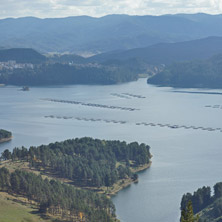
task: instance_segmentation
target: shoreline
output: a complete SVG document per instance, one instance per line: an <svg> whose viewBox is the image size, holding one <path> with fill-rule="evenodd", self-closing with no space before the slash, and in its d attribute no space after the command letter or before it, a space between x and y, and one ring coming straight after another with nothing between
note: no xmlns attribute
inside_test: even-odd
<svg viewBox="0 0 222 222"><path fill-rule="evenodd" d="M103 192L101 193L103 193L110 198L111 197L117 195L119 191L120 191L125 188L129 186L133 183L137 183L139 182L139 178L135 179L137 180L130 179L132 178L129 178L125 179L117 181L117 183L113 184L113 186L108 188L108 190ZM152 163L152 161L151 161L147 164L143 165L136 168L131 168L131 171L134 173L138 173L143 171L151 167Z"/></svg>
<svg viewBox="0 0 222 222"><path fill-rule="evenodd" d="M0 143L8 142L12 140L13 137L11 135L11 137L0 139Z"/></svg>
<svg viewBox="0 0 222 222"><path fill-rule="evenodd" d="M126 179L121 179L119 180L110 187L104 187L106 186L98 187L84 187L73 185L77 188L80 188L93 191L97 193L106 195L109 198L118 194L118 192L134 183L138 183L139 181L139 177L135 180L131 178L124 178ZM40 170L33 169L28 166L28 162L24 161L16 161L14 162L9 160L5 161L1 161L0 164L0 168L4 166L12 171L16 169L24 170L30 172L40 174L45 177L49 179L55 179L60 181L64 183L68 183L69 184L74 182L68 179L62 178L60 178L55 176L50 173L46 173ZM151 167L152 163L151 159L150 162L147 164L142 165L134 168L130 167L131 172L134 173L138 173L143 171ZM11 138L9 139L7 140L11 140Z"/></svg>
<svg viewBox="0 0 222 222"><path fill-rule="evenodd" d="M127 179L123 179L119 180L114 184L110 187L104 187L106 186L100 187L85 187L77 186L73 185L77 188L80 188L93 191L97 193L106 195L109 199L113 196L117 195L118 192L134 183L138 183L139 181L139 177L138 179L134 180L130 178L125 178ZM40 174L45 177L49 179L55 179L60 181L64 183L72 183L73 181L63 178L59 178L54 175L47 174L45 173L40 170L33 169L28 166L28 162L24 161L25 162L17 161L14 162L6 160L7 161L1 161L0 163L0 167L4 166L10 170L10 171L14 171L16 169L24 170L30 172ZM148 162L150 163L134 168L130 168L133 174L134 173L138 173L143 171L151 167L152 163L152 161Z"/></svg>

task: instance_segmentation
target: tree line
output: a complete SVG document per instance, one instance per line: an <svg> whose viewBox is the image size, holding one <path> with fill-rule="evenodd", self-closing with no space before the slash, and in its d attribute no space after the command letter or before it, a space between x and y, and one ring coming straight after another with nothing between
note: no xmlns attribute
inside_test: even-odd
<svg viewBox="0 0 222 222"><path fill-rule="evenodd" d="M138 73L125 66L110 66L100 65L96 66L82 65L75 66L66 64L56 63L42 63L44 64L35 65L34 68L10 69L4 69L0 71L0 83L6 84L17 85L43 85L66 84L113 84L131 81L138 80Z"/></svg>

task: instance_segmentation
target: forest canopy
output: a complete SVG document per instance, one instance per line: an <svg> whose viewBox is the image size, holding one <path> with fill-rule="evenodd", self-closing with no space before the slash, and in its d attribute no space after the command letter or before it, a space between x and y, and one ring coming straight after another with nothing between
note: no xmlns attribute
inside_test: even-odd
<svg viewBox="0 0 222 222"><path fill-rule="evenodd" d="M150 163L151 156L150 151L150 147L147 145L134 142L127 144L126 142L102 140L85 137L85 138L67 140L63 142L58 142L47 145L42 145L38 147L31 147L28 149L24 147L20 148L14 148L12 152L5 150L2 154L1 159L6 160L24 160L29 162L31 166L37 169L43 168L55 173L60 177L67 178L82 186L98 187L105 186L110 187L119 180L127 178L137 179L137 175L131 171L131 168L136 167Z"/></svg>
<svg viewBox="0 0 222 222"><path fill-rule="evenodd" d="M59 215L62 216L62 221L79 221L82 216L82 221L87 222L96 222L100 221L109 222L115 221L115 208L112 202L108 198L103 195L100 195L91 191L87 191L78 189L73 186L67 185L55 180L42 179L41 175L36 175L32 173L16 170L14 172L10 173L8 169L3 167L4 168L0 168L0 190L10 193L23 196L31 200L36 201L39 205L39 213L46 213L53 216Z"/></svg>
<svg viewBox="0 0 222 222"><path fill-rule="evenodd" d="M161 72L149 79L148 78L148 83L157 85L162 86L166 86L186 88L222 88L222 55L218 55L206 60L198 60L183 62L179 62L168 66Z"/></svg>

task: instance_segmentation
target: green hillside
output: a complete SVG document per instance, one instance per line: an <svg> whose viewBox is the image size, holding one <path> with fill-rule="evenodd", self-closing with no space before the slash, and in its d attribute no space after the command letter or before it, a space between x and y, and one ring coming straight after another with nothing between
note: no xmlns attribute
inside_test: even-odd
<svg viewBox="0 0 222 222"><path fill-rule="evenodd" d="M50 222L53 220L45 219L41 218L39 214L38 215L38 211L35 206L32 205L27 203L27 204L22 203L13 201L14 197L6 193L2 192L0 192L0 221L3 222Z"/></svg>

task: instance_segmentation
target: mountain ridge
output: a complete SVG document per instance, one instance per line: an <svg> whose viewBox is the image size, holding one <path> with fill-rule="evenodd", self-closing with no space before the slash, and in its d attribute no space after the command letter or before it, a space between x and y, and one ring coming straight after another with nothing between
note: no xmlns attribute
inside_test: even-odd
<svg viewBox="0 0 222 222"><path fill-rule="evenodd" d="M86 52L97 54L98 53L122 49L124 50L129 49L149 46L161 42L176 42L185 41L212 36L222 36L222 17L218 15L198 14L187 15L179 14L173 15L151 16L148 15L142 16L118 15L109 15L98 18L87 16L82 16L59 18L45 18L45 19L33 17L12 18L0 19L0 26L1 31L0 42L0 46L11 48L25 47L37 49L41 52L67 52L79 54ZM206 23L206 17L209 22Z"/></svg>
<svg viewBox="0 0 222 222"><path fill-rule="evenodd" d="M110 52L96 55L88 59L91 61L98 62L103 62L114 58L117 60L126 60L134 58L139 58L151 64L169 64L174 62L190 60L195 59L205 59L210 57L216 54L222 53L222 37L215 36L211 36L206 38L174 43L160 43L146 47L142 48L136 48L134 49Z"/></svg>

